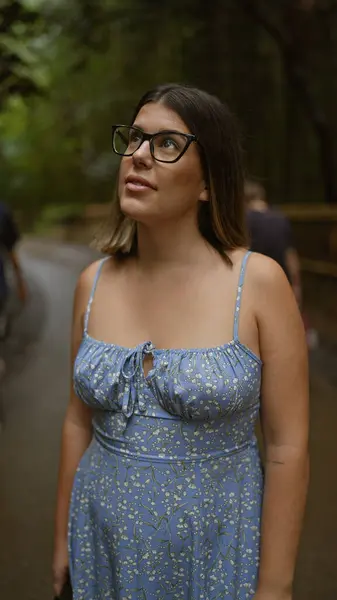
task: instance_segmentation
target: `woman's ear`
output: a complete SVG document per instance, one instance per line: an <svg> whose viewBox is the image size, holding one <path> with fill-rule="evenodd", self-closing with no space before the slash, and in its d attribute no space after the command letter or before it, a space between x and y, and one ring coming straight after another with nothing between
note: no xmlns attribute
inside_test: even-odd
<svg viewBox="0 0 337 600"><path fill-rule="evenodd" d="M202 190L200 195L199 197L199 201L204 202L210 201L209 200L209 190L208 186L205 185L203 190Z"/></svg>

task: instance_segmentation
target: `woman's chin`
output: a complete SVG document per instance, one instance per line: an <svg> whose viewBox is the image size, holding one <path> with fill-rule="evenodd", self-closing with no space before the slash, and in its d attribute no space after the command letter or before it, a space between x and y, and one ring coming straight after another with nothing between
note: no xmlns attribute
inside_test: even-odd
<svg viewBox="0 0 337 600"><path fill-rule="evenodd" d="M120 199L120 207L123 214L128 217L136 221L147 223L152 221L156 218L155 211L150 205L143 200L136 198L128 197Z"/></svg>

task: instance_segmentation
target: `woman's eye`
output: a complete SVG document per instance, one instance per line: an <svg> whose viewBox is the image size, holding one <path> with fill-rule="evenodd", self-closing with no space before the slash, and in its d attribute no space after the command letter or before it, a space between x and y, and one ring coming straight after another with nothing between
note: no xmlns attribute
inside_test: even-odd
<svg viewBox="0 0 337 600"><path fill-rule="evenodd" d="M166 148L177 148L177 145L175 141L171 138L167 138L163 140L162 145Z"/></svg>
<svg viewBox="0 0 337 600"><path fill-rule="evenodd" d="M131 143L135 143L139 141L141 136L139 135L141 134L136 133L132 133L129 138L129 142Z"/></svg>

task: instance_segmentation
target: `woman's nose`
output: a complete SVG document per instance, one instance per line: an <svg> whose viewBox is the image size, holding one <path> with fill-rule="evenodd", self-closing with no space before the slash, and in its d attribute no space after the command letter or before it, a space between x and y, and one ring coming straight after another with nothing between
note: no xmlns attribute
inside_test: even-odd
<svg viewBox="0 0 337 600"><path fill-rule="evenodd" d="M135 151L133 155L133 159L137 162L148 163L152 163L152 158L150 148L150 142L146 140L147 141L143 141L139 148Z"/></svg>

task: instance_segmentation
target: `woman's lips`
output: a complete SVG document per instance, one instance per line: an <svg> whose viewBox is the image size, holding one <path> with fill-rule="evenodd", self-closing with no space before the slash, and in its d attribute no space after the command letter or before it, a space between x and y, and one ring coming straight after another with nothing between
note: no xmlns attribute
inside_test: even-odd
<svg viewBox="0 0 337 600"><path fill-rule="evenodd" d="M129 181L129 182L126 183L126 188L130 191L136 192L152 190L153 189L151 186Z"/></svg>
<svg viewBox="0 0 337 600"><path fill-rule="evenodd" d="M144 178L135 176L130 176L126 178L125 183L127 189L134 192L138 192L147 190L151 189L155 189L155 187L148 181Z"/></svg>

